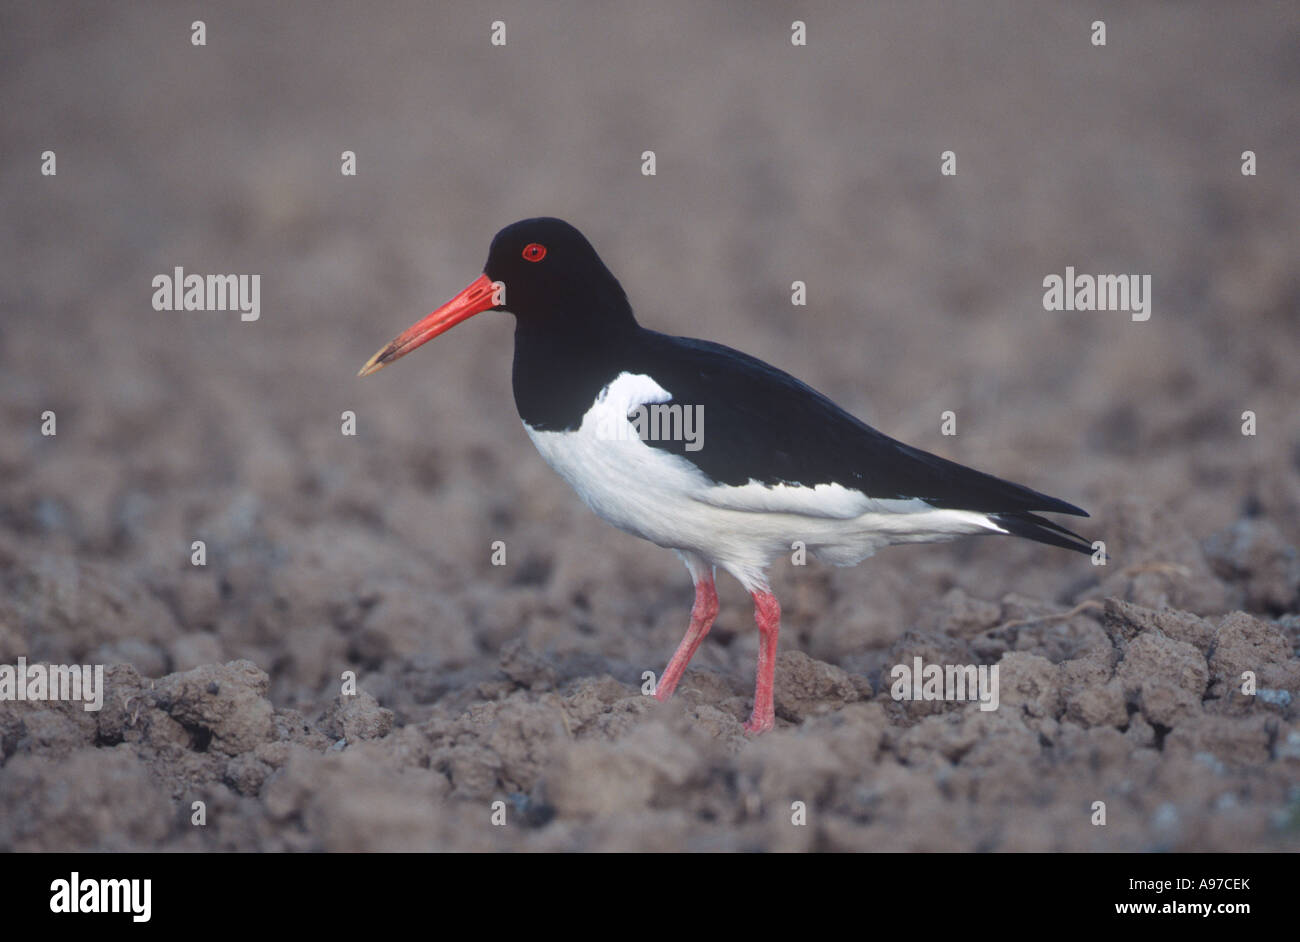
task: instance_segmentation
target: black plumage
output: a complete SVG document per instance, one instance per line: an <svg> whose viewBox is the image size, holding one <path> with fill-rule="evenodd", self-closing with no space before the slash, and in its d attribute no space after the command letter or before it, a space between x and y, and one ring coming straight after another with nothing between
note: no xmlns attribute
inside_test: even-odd
<svg viewBox="0 0 1300 942"><path fill-rule="evenodd" d="M495 238L485 272L507 285L507 308L517 316L512 382L519 415L533 429L551 431L576 430L601 389L623 372L648 375L672 394L671 404L703 408L705 426L701 449L689 450L682 439L647 439L646 444L684 457L716 483L738 487L750 482L812 486L835 483L881 499L920 499L934 507L988 513L1011 534L1091 554L1091 545L1080 535L1035 515L1035 511L1089 516L1075 505L902 443L871 427L795 377L752 356L714 342L667 335L640 327L620 285L578 230L559 220L536 218L507 227ZM521 260L520 247L535 241L547 243L549 269Z"/></svg>

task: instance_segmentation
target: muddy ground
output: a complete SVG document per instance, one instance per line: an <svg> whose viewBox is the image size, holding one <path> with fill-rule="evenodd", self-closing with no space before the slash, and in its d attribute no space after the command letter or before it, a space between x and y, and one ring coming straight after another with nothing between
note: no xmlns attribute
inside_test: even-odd
<svg viewBox="0 0 1300 942"><path fill-rule="evenodd" d="M491 16L464 5L5 5L0 38L4 274L0 291L0 661L108 664L103 710L67 703L0 703L0 848L20 850L750 850L1262 850L1300 847L1300 367L1300 188L1300 14L1287 4L1135 3L1107 15L1107 45L1090 44L1091 4L822 4L805 11L809 45L795 48L783 6L502 4ZM719 622L668 706L641 695L642 671L660 671L687 624L691 583L673 554L612 530L586 510L531 449L510 399L511 319L487 314L371 379L354 375L374 349L477 275L497 227L537 213L562 215L586 230L649 326L734 344L794 372L889 434L1083 505L1110 563L1009 538L891 549L853 569L777 564L771 577L786 614L777 679L778 730L755 741L744 734L757 647L747 596L724 576ZM262 275L261 316L153 310L151 279L175 268ZM1001 706L892 700L888 669L919 655L930 662L1000 666ZM1152 275L1152 314L1044 311L1042 280L1066 268ZM493 18L507 21L507 45L489 44ZM808 305L790 306L793 280L807 282ZM340 174L341 151L357 152L357 176ZM207 46L191 45L191 21L203 17ZM56 151L57 176L39 173L44 150ZM944 150L956 153L957 176L939 174ZM642 176L642 151L656 151L657 175ZM1241 175L1244 150L1256 152L1258 175ZM206 566L191 565L192 541L206 542ZM360 693L339 696L348 670Z"/></svg>

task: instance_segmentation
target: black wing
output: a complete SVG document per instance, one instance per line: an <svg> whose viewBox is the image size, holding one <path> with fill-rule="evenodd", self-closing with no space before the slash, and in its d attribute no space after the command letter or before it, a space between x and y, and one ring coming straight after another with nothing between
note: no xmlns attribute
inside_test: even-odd
<svg viewBox="0 0 1300 942"><path fill-rule="evenodd" d="M683 441L646 441L650 445L681 455L718 483L739 486L755 480L768 485L840 483L874 498L921 499L935 507L1006 515L1007 530L1058 544L1063 535L1083 539L1029 512L1042 511L1088 516L1084 510L1067 502L972 469L892 439L849 414L825 396L781 370L722 344L643 331L634 372L646 372L673 395L673 403L703 406L704 430L700 449L688 452Z"/></svg>

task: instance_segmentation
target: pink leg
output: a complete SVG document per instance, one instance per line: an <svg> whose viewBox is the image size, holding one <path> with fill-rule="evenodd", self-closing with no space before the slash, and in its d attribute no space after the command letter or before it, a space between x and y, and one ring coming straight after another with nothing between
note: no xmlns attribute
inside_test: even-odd
<svg viewBox="0 0 1300 942"><path fill-rule="evenodd" d="M773 729L775 724L775 716L773 695L776 651L779 631L780 607L776 598L769 591L751 593L755 602L755 617L760 634L753 713L745 728L748 732L757 734Z"/></svg>
<svg viewBox="0 0 1300 942"><path fill-rule="evenodd" d="M718 611L718 601L712 573L706 570L700 574L695 583L695 597L688 629L657 684L655 697L662 702L669 699L676 688L690 660L709 631Z"/></svg>

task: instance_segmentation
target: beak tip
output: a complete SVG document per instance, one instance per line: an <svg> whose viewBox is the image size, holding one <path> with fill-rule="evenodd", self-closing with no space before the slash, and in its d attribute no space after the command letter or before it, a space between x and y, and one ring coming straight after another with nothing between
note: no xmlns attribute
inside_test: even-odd
<svg viewBox="0 0 1300 942"><path fill-rule="evenodd" d="M394 360L394 344L390 344L375 353L363 366L357 375L363 377L370 375L380 370Z"/></svg>

